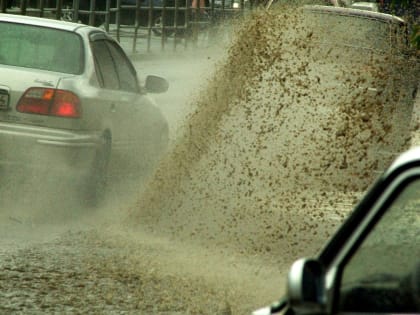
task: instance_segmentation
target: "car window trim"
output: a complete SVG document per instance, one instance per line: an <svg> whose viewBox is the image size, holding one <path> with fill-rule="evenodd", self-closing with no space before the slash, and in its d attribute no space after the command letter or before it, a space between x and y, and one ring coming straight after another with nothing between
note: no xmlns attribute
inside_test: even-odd
<svg viewBox="0 0 420 315"><path fill-rule="evenodd" d="M119 90L131 93L138 93L140 92L139 88L139 84L138 80L137 73L133 65L127 56L122 48L117 44L116 44L114 40L110 40L104 39L105 43L112 60L113 60L114 67L116 71L119 83ZM115 49L120 55L124 60L124 61L135 80L136 91L128 91L122 88L120 76L120 74L117 68L116 62L113 57L113 53L110 48L110 46L114 47Z"/></svg>
<svg viewBox="0 0 420 315"><path fill-rule="evenodd" d="M95 71L98 77L98 80L102 89L117 91L121 91L121 84L119 76L114 59L108 46L106 37L103 37L105 38L98 39L90 43L93 44L102 41L104 45L106 50L109 55L112 62L113 71L117 79L118 83L118 89L113 89L105 86L105 83L103 69L101 69L101 66L97 58L97 54L93 52L93 50L92 50L94 58L95 62Z"/></svg>
<svg viewBox="0 0 420 315"><path fill-rule="evenodd" d="M105 87L105 85L102 71L101 70L96 54L93 54L94 65L95 73L96 76L100 87L102 89L106 88Z"/></svg>
<svg viewBox="0 0 420 315"><path fill-rule="evenodd" d="M90 42L94 42L96 41L109 39L114 40L111 38L105 33L101 31L93 31L89 34L89 38Z"/></svg>

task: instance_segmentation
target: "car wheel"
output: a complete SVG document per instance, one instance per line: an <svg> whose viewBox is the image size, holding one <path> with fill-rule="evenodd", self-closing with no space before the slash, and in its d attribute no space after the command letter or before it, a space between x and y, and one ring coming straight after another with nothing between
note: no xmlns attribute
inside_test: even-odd
<svg viewBox="0 0 420 315"><path fill-rule="evenodd" d="M163 15L159 14L154 18L153 22L153 26L152 30L155 35L158 36L162 36L162 26L163 28L162 20L162 16ZM165 28L164 33L166 37L173 35L174 31L175 30L170 29L166 29Z"/></svg>
<svg viewBox="0 0 420 315"><path fill-rule="evenodd" d="M91 172L89 177L85 196L84 200L86 205L95 207L98 206L103 199L104 198L108 181L108 167L111 151L111 139L109 135L104 135L104 143L101 149L97 151Z"/></svg>

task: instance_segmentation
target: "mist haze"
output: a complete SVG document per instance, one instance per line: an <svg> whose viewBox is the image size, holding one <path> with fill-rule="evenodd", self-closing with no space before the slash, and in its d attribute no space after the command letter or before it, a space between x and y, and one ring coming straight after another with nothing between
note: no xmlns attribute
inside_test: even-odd
<svg viewBox="0 0 420 315"><path fill-rule="evenodd" d="M34 194L34 203L41 193L40 206L33 207L31 200L17 210L10 203L3 215L3 240L1 284L4 295L1 303L6 310L31 310L31 305L41 312L111 312L123 311L145 314L245 314L280 297L284 290L284 281L290 264L299 257L316 255L326 240L344 219L383 166L376 165L369 150L373 147L388 145L382 141L390 130L379 119L367 124L366 116L379 118L382 113L363 91L350 95L337 95L334 79L344 81L352 88L361 85L356 68L353 73L343 72L343 65L330 62L331 56L350 55L348 51L335 51L330 56L316 49L311 26L296 5L278 5L267 10L258 10L233 26L214 46L191 48L185 52L167 53L149 60L139 55L132 57L140 77L150 74L162 75L168 79L170 86L168 93L153 96L170 124L170 142L168 150L145 179L115 173L103 205L96 209L82 208L76 199L66 203L49 205L49 190ZM373 66L369 79L377 83L391 60L383 58L380 67ZM35 187L28 187L28 195Z"/></svg>

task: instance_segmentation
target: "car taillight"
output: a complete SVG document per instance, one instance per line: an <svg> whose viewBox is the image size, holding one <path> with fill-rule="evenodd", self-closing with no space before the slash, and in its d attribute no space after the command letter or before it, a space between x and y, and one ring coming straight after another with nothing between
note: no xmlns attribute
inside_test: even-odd
<svg viewBox="0 0 420 315"><path fill-rule="evenodd" d="M41 88L35 87L27 89L26 91L19 101L16 107L17 111L24 113L36 114L72 118L81 118L81 111L80 100L77 95L69 91L49 88Z"/></svg>

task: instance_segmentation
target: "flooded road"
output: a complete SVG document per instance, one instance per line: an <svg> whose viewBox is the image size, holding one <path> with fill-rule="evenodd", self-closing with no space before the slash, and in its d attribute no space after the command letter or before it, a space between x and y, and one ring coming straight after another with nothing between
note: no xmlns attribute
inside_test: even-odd
<svg viewBox="0 0 420 315"><path fill-rule="evenodd" d="M0 220L0 313L10 313L193 314L246 314L279 298L284 291L284 282L290 263L300 256L314 256L326 240L346 216L358 199L360 192L331 189L319 175L319 158L331 156L343 149L343 142L334 143L325 137L325 124L320 123L325 112L306 108L307 103L318 97L315 76L304 67L307 60L296 49L302 45L302 33L297 33L294 17L283 12L282 20L258 17L244 28L249 37L234 40L229 48L195 50L185 55L142 63L141 56L136 57L135 63L140 75L155 74L165 76L172 85L168 93L155 96L169 122L171 146L154 173L144 181L137 178L118 178L111 183L104 206L97 209L81 209L76 203L34 211L29 204L26 208L5 207ZM329 174L335 170L323 160L324 172ZM305 94L305 90L314 92L314 99Z"/></svg>

